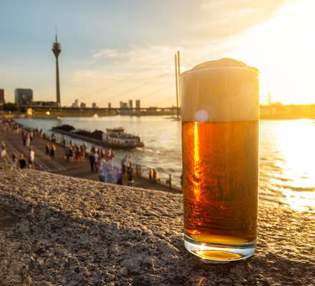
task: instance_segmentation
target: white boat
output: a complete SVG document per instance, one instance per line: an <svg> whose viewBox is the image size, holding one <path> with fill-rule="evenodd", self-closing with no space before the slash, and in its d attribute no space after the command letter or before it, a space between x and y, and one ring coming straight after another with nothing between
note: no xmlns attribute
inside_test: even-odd
<svg viewBox="0 0 315 286"><path fill-rule="evenodd" d="M139 136L134 135L127 133L125 133L124 128L120 127L116 128L108 129L104 132L100 130L96 130L92 132L84 130L76 130L73 126L69 125L63 125L57 126L52 128L52 131L74 138L78 139L98 145L111 148L122 149L130 149L144 146L144 144L141 140Z"/></svg>

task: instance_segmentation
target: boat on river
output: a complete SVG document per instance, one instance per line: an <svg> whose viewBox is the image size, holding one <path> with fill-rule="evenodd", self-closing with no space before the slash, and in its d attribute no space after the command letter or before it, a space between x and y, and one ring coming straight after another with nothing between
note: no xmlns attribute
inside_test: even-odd
<svg viewBox="0 0 315 286"><path fill-rule="evenodd" d="M106 133L100 130L96 130L92 132L80 129L76 130L73 126L69 125L61 125L59 126L52 127L52 131L60 134L91 143L101 146L109 148L118 149L131 149L144 146L144 144L141 140L139 136L131 134L125 132L124 128L120 127L116 128L106 129Z"/></svg>

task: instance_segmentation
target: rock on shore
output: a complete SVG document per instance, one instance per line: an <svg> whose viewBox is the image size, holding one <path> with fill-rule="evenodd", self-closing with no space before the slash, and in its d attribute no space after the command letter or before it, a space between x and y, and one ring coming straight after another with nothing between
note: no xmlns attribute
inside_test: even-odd
<svg viewBox="0 0 315 286"><path fill-rule="evenodd" d="M121 285L305 285L314 285L315 277L315 234L314 217L309 213L298 213L282 207L276 208L261 204L259 214L259 234L257 256L245 262L221 265L204 264L184 250L182 238L182 196L175 194L117 186L30 170L0 171L0 285Z"/></svg>

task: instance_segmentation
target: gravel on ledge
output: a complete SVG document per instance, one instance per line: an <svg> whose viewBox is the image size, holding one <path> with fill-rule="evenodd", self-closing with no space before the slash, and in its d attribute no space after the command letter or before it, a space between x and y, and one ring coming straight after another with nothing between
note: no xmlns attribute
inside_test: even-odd
<svg viewBox="0 0 315 286"><path fill-rule="evenodd" d="M314 216L310 213L299 213L283 207L275 208L261 204L259 214L259 231L257 255L248 261L221 265L211 265L203 263L183 249L182 195L176 194L117 186L30 170L16 170L6 171L0 170L0 285L65 285L69 286L84 285L234 285L314 285L315 277L315 233Z"/></svg>

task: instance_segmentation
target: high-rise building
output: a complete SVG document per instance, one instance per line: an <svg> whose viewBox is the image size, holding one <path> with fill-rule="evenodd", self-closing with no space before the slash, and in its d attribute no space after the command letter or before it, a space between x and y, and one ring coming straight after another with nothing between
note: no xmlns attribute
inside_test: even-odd
<svg viewBox="0 0 315 286"><path fill-rule="evenodd" d="M120 108L123 109L128 108L128 104L126 102L122 102L121 100L120 104Z"/></svg>
<svg viewBox="0 0 315 286"><path fill-rule="evenodd" d="M3 107L5 103L5 98L4 89L0 89L0 110L4 108Z"/></svg>
<svg viewBox="0 0 315 286"><path fill-rule="evenodd" d="M129 108L132 109L133 107L133 100L129 100Z"/></svg>
<svg viewBox="0 0 315 286"><path fill-rule="evenodd" d="M135 105L136 103L136 108L138 111L141 107L141 101L140 100L136 100Z"/></svg>
<svg viewBox="0 0 315 286"><path fill-rule="evenodd" d="M72 103L72 107L75 108L79 108L79 100L77 99Z"/></svg>
<svg viewBox="0 0 315 286"><path fill-rule="evenodd" d="M86 103L82 102L80 104L80 108L86 108Z"/></svg>
<svg viewBox="0 0 315 286"><path fill-rule="evenodd" d="M111 103L109 101L108 105L108 109L111 109Z"/></svg>
<svg viewBox="0 0 315 286"><path fill-rule="evenodd" d="M92 108L97 108L97 105L94 101L92 104Z"/></svg>
<svg viewBox="0 0 315 286"><path fill-rule="evenodd" d="M15 90L15 102L17 106L22 107L26 107L32 105L33 99L33 91L32 89L18 88L16 89Z"/></svg>

